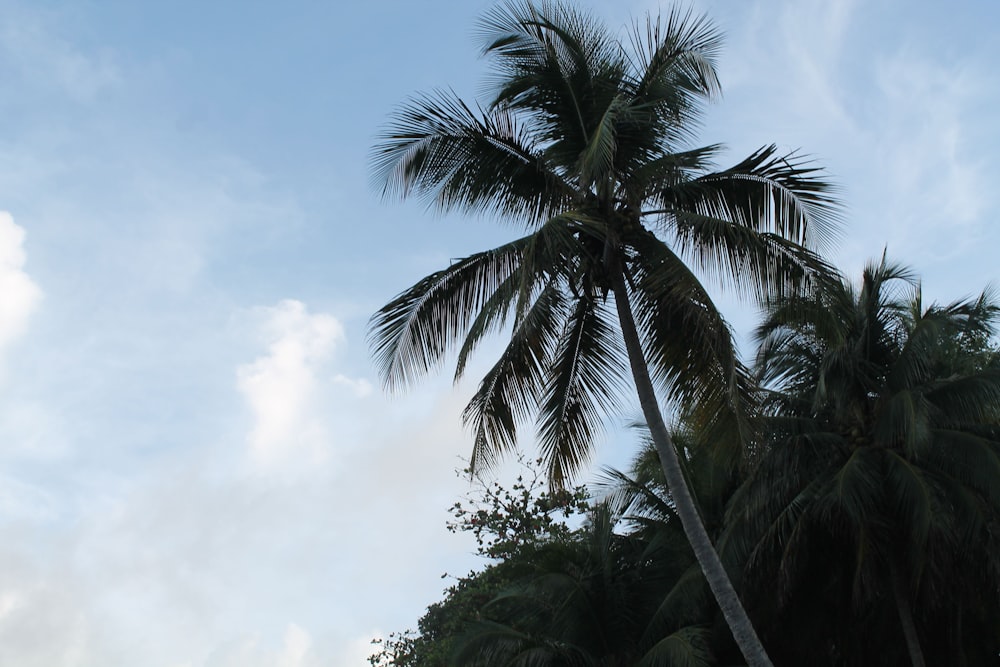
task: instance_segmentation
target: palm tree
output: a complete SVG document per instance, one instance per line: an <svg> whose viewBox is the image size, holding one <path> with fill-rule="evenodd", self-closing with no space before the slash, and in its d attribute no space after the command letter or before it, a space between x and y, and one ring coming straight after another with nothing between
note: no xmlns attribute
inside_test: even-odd
<svg viewBox="0 0 1000 667"><path fill-rule="evenodd" d="M763 590L756 594L772 601L776 640L776 656L820 665L824 651L833 665L865 664L877 649L882 664L961 664L970 628L995 628L975 636L971 643L994 660L1000 644L985 640L996 632L1000 583L1000 368L988 347L1000 309L989 292L945 306L923 307L914 275L907 269L883 259L868 265L859 288L845 282L823 284L815 293L774 304L760 330L759 374L769 390L765 406L772 442L746 486L731 503L732 542L750 541L748 570ZM816 631L829 640L816 642Z"/></svg>
<svg viewBox="0 0 1000 667"><path fill-rule="evenodd" d="M799 157L766 146L728 170L712 171L711 163L721 146L686 147L704 103L719 91L714 62L721 36L705 18L677 11L638 24L624 42L588 15L561 3L510 2L487 13L480 24L485 54L491 58L493 94L485 107L466 103L448 90L417 97L397 111L374 150L374 164L385 195L420 196L440 209L496 214L526 228L526 234L500 247L474 254L424 278L383 307L371 320L371 342L378 369L388 389L400 388L436 366L458 346L456 380L486 334L509 330L511 339L462 415L474 433L472 467L488 467L516 444L517 427L536 414L537 438L553 486L560 485L586 461L604 415L619 410L630 375L659 453L684 529L739 645L751 665L767 665L768 660L701 522L661 415L656 389L691 413L709 442L743 445L752 433L743 402L752 393L750 376L737 361L729 328L686 259L747 294L761 296L796 285L824 265L801 244L832 234L836 212L815 169Z"/></svg>

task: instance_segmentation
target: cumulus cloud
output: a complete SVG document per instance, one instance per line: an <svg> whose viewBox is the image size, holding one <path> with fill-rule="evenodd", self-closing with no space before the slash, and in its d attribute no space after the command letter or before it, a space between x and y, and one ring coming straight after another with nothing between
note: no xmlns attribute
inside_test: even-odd
<svg viewBox="0 0 1000 667"><path fill-rule="evenodd" d="M311 638L307 632L295 624L290 624L285 635L283 648L278 657L277 663L277 667L302 667L309 652L311 647Z"/></svg>
<svg viewBox="0 0 1000 667"><path fill-rule="evenodd" d="M3 296L0 300L0 351L25 333L30 316L36 308L42 296L42 292L23 269L26 261L26 255L23 245L25 237L25 230L14 223L14 219L9 212L0 211L0 292Z"/></svg>
<svg viewBox="0 0 1000 667"><path fill-rule="evenodd" d="M260 308L259 313L263 318L261 330L268 343L268 353L237 369L237 387L251 408L255 422L248 436L251 458L257 464L265 467L295 458L304 458L314 463L325 458L324 441L326 431L322 420L313 408L317 386L317 372L344 338L343 326L333 316L321 313L311 314L303 303L295 300L285 300L273 307Z"/></svg>
<svg viewBox="0 0 1000 667"><path fill-rule="evenodd" d="M272 307L257 308L254 312L256 330L267 347L266 354L237 368L237 387L253 414L253 424L248 434L250 460L260 469L316 464L328 460L330 441L328 423L332 402L336 397L330 390L340 386L355 398L364 398L372 394L372 385L367 379L350 377L342 373L328 375L324 371L333 354L346 342L343 326L334 316L323 313L311 313L305 304L296 300L285 300ZM346 394L342 391L337 394L341 398Z"/></svg>

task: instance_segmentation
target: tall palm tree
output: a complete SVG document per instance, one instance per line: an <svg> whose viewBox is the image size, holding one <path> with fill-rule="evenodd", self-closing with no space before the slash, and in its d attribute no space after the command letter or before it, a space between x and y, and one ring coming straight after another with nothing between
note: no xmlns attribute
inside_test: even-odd
<svg viewBox="0 0 1000 667"><path fill-rule="evenodd" d="M800 158L766 146L727 170L711 171L720 146L687 147L704 102L719 92L714 62L721 36L705 18L677 11L637 24L624 42L587 14L560 3L509 2L487 13L481 23L484 52L490 59L492 95L485 107L466 103L448 90L415 98L398 110L374 149L374 164L385 194L422 197L440 209L496 214L526 228L523 236L494 249L476 253L424 278L373 316L370 342L386 386L398 389L439 364L447 353L458 347L457 378L483 337L510 327L510 341L480 385L463 416L474 432L473 467L487 467L516 444L517 427L535 414L540 449L554 485L563 484L587 459L603 415L619 409L630 374L688 537L744 655L753 666L770 664L700 521L660 411L656 389L691 412L709 442L746 444L751 428L741 402L751 393L749 376L736 359L729 328L686 259L747 294L760 296L795 285L823 265L802 244L829 236L835 228L835 209L815 169Z"/></svg>
<svg viewBox="0 0 1000 667"><path fill-rule="evenodd" d="M833 665L866 664L876 649L883 664L960 664L969 629L997 622L1000 567L1000 369L988 347L1000 309L989 292L945 306L923 307L914 274L883 259L867 266L861 284L827 282L815 293L774 304L760 330L759 373L769 392L764 407L773 441L746 486L731 504L734 533L750 537L749 569L773 603L779 655L820 665L824 651ZM990 634L981 634L971 642L981 649ZM830 639L819 643L808 625ZM993 640L991 665L1000 644Z"/></svg>

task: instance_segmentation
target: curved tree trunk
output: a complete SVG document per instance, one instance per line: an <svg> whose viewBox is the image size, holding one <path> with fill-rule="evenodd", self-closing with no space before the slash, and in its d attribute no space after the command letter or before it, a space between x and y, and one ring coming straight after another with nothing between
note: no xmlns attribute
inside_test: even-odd
<svg viewBox="0 0 1000 667"><path fill-rule="evenodd" d="M675 509L691 547L738 646L749 667L773 667L756 632L708 535L686 481L675 446L663 420L645 359L628 296L621 266L611 270L617 311L640 404L658 454L668 487L675 505Z"/></svg>
<svg viewBox="0 0 1000 667"><path fill-rule="evenodd" d="M897 609L901 624L904 637L911 662L914 667L925 667L925 662L918 635L908 595L904 589L902 578L895 567L890 566L893 591Z"/></svg>

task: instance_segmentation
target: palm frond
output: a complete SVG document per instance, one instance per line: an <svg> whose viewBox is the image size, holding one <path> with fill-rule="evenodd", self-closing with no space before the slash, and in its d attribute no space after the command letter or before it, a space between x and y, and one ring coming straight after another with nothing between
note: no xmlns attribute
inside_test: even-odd
<svg viewBox="0 0 1000 667"><path fill-rule="evenodd" d="M553 280L543 290L514 328L510 340L500 358L484 377L477 391L463 413L463 422L473 430L473 451L470 462L471 470L490 469L502 453L513 449L516 445L517 428L536 410L545 384L550 358L554 352L563 322L567 316L567 303L558 281Z"/></svg>
<svg viewBox="0 0 1000 667"><path fill-rule="evenodd" d="M577 194L575 187L547 166L529 133L519 124L509 107L497 106L487 111L475 111L451 91L440 92L413 99L396 111L393 122L382 131L373 151L374 178L384 195L418 196L444 210L492 211L505 218L535 223L561 211Z"/></svg>
<svg viewBox="0 0 1000 667"><path fill-rule="evenodd" d="M641 201L654 196L661 192L691 181L710 170L713 158L720 154L724 147L720 143L697 148L675 151L663 151L661 146L645 147L641 153L635 148L637 164L623 167L622 171L630 176L624 186L628 189L631 199ZM629 136L628 143L633 140Z"/></svg>
<svg viewBox="0 0 1000 667"><path fill-rule="evenodd" d="M926 394L927 400L933 404L943 419L944 423L955 424L973 424L994 422L1000 413L1000 369L988 369L968 376L948 380L932 387Z"/></svg>
<svg viewBox="0 0 1000 667"><path fill-rule="evenodd" d="M634 522L649 521L664 523L672 519L675 515L673 507L666 497L666 490L662 488L655 488L649 484L641 482L622 472L611 468L603 468L596 490L615 514L625 520Z"/></svg>
<svg viewBox="0 0 1000 667"><path fill-rule="evenodd" d="M796 242L788 240L775 233L763 232L713 216L676 210L672 215L675 247L699 266L703 273L716 277L722 285L732 288L739 294L767 303L788 295L798 294L836 274L834 270L824 259Z"/></svg>
<svg viewBox="0 0 1000 667"><path fill-rule="evenodd" d="M833 485L829 494L829 502L826 507L827 517L832 517L831 511L839 511L844 519L856 530L866 525L871 517L870 508L880 506L881 486L881 453L877 450L862 447L854 450L850 457L833 478Z"/></svg>
<svg viewBox="0 0 1000 667"><path fill-rule="evenodd" d="M531 116L534 130L541 141L547 144L546 159L567 169L573 166L615 94L623 63L617 44L604 27L590 15L570 6L558 3L509 2L499 5L486 15L481 26L485 54L491 57L495 73L495 93L492 104L510 107Z"/></svg>
<svg viewBox="0 0 1000 667"><path fill-rule="evenodd" d="M518 267L496 288L491 296L479 307L479 311L470 325L457 359L455 377L456 381L462 376L470 357L484 337L501 329L512 314L517 327L538 292L560 275L566 274L578 260L579 253L577 233L585 217L571 211L554 217L545 222L537 231L525 240Z"/></svg>
<svg viewBox="0 0 1000 667"><path fill-rule="evenodd" d="M579 296L569 317L547 374L548 380L538 418L538 441L542 456L546 460L550 481L560 487L588 459L592 444L601 426L601 417L614 409L623 393L622 379L626 373L623 359L605 308L589 296Z"/></svg>
<svg viewBox="0 0 1000 667"><path fill-rule="evenodd" d="M576 171L579 175L581 186L589 190L596 184L600 187L606 186L613 179L613 169L616 158L618 124L619 118L626 107L624 100L616 96L608 106L591 132L584 150L580 154L579 161Z"/></svg>
<svg viewBox="0 0 1000 667"><path fill-rule="evenodd" d="M646 215L667 215L666 224L670 224L669 213L676 210L690 211L748 227L760 232L771 232L785 239L807 246L822 248L832 245L837 239L841 225L839 204L832 198L833 186L821 177L821 170L808 160L795 153L779 155L775 145L762 148L731 168L702 176L658 193L659 209Z"/></svg>
<svg viewBox="0 0 1000 667"><path fill-rule="evenodd" d="M522 275L523 269L520 267L504 280L484 303L469 326L461 347L457 356L454 379L457 384L461 379L472 356L481 341L488 335L499 331L508 320L511 312L519 306L519 296L524 295L524 302L530 302L537 294L529 294L522 290L523 279Z"/></svg>
<svg viewBox="0 0 1000 667"><path fill-rule="evenodd" d="M454 664L471 665L478 667L555 667L559 665L578 666L582 667L587 664L583 655L576 648L555 641L533 636L504 624L485 620L475 622L457 641L451 657Z"/></svg>
<svg viewBox="0 0 1000 667"><path fill-rule="evenodd" d="M672 633L659 641L643 655L642 659L638 663L638 667L708 667L714 663L711 647L712 632L710 628L699 626L687 626Z"/></svg>
<svg viewBox="0 0 1000 667"><path fill-rule="evenodd" d="M685 420L723 457L739 452L753 441L752 414L754 410L753 384L747 371L738 361L729 327L696 277L667 246L650 234L636 239L633 243L637 253L630 259L635 285L632 295L639 328L648 344L646 355L652 375L665 389L669 398L686 409Z"/></svg>
<svg viewBox="0 0 1000 667"><path fill-rule="evenodd" d="M391 390L402 388L437 365L458 339L464 335L475 314L519 267L521 256L531 239L525 237L494 249L472 255L426 277L382 307L370 320L368 337L377 370L385 386Z"/></svg>
<svg viewBox="0 0 1000 667"><path fill-rule="evenodd" d="M676 581L650 618L640 641L640 646L652 646L663 636L668 636L680 628L693 624L707 621L706 608L710 614L711 592L700 568L695 562L691 564Z"/></svg>
<svg viewBox="0 0 1000 667"><path fill-rule="evenodd" d="M646 169L647 165L680 150L681 145L693 141L694 130L699 126L704 103L719 96L719 85L715 65L721 41L721 35L704 16L698 16L689 10L674 8L666 17L647 15L645 22L636 21L631 32L628 74L623 78L622 86L631 100L626 122L619 128L622 149L617 159L618 171L627 176L627 187L635 189L635 180L647 181L635 172Z"/></svg>
<svg viewBox="0 0 1000 667"><path fill-rule="evenodd" d="M632 92L637 99L646 103L669 102L668 110L690 106L698 98L709 100L719 95L721 91L716 69L716 61L722 46L722 35L705 15L697 15L690 9L673 7L666 17L647 15L645 22L635 21L630 38L633 49L633 66L637 75ZM683 104L678 104L677 96L683 96Z"/></svg>
<svg viewBox="0 0 1000 667"><path fill-rule="evenodd" d="M916 574L923 568L923 556L933 520L935 498L936 493L920 468L896 452L890 450L886 456L885 485L890 505L896 517L898 530L905 535L907 546L911 551L910 565Z"/></svg>
<svg viewBox="0 0 1000 667"><path fill-rule="evenodd" d="M757 533L756 544L747 557L747 567L751 569L772 562L778 562L787 579L787 572L797 569L796 551L792 546L795 537L805 535L805 531L813 517L809 515L815 511L815 501L828 491L829 479L820 477L810 481L792 498L780 504L780 511L772 518L767 514L761 513L749 519L756 524L764 524L765 529ZM773 511L774 507L768 507L767 510Z"/></svg>
<svg viewBox="0 0 1000 667"><path fill-rule="evenodd" d="M882 398L879 410L872 423L870 433L872 444L892 448L899 448L910 456L931 437L931 424L928 413L929 403L919 391L903 390Z"/></svg>
<svg viewBox="0 0 1000 667"><path fill-rule="evenodd" d="M985 500L996 511L1000 511L1000 486L997 482L1000 477L1000 442L994 439L988 439L964 430L934 429L934 446L929 446L918 452L918 461L924 469L952 478Z"/></svg>
<svg viewBox="0 0 1000 667"><path fill-rule="evenodd" d="M896 359L886 379L886 390L891 391L901 391L927 384L932 381L939 359L942 342L959 331L959 326L952 314L936 309L930 309L908 324L908 329Z"/></svg>

